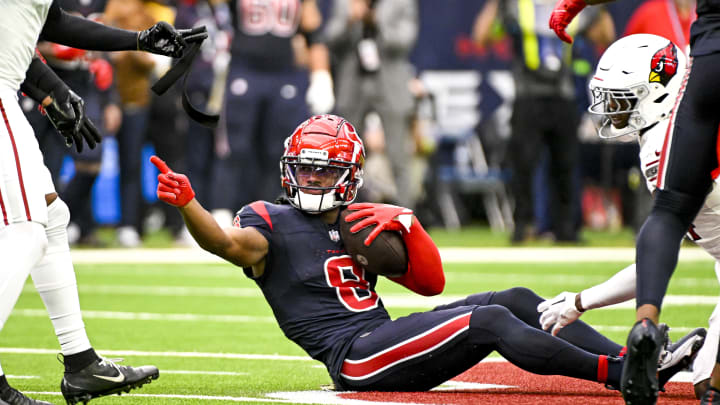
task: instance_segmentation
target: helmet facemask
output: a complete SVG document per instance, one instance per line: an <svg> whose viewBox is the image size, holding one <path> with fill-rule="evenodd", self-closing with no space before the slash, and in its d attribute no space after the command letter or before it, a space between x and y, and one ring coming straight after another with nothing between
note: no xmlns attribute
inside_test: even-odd
<svg viewBox="0 0 720 405"><path fill-rule="evenodd" d="M591 88L593 100L587 111L597 117L596 124L599 136L606 139L615 138L627 135L633 135L650 124L643 117L639 109L640 102L650 93L645 85L641 84L627 89L614 89L595 87Z"/></svg>
<svg viewBox="0 0 720 405"><path fill-rule="evenodd" d="M287 197L291 204L300 210L310 213L321 213L335 208L341 205L351 203L355 199L357 189L363 184L360 170L356 164L333 159L301 158L294 156L283 156L281 164L285 180L284 185L287 189ZM349 181L352 175L355 170L355 181Z"/></svg>

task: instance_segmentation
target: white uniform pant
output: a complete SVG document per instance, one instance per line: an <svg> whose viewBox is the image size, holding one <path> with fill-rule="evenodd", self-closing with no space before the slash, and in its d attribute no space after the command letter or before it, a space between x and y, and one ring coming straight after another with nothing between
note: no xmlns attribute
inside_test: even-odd
<svg viewBox="0 0 720 405"><path fill-rule="evenodd" d="M0 330L4 326L23 288L25 282L31 269L35 267L45 254L47 246L47 239L44 225L33 222L23 222L8 225L0 228Z"/></svg>
<svg viewBox="0 0 720 405"><path fill-rule="evenodd" d="M45 195L55 192L50 173L46 167L32 128L25 117L18 103L17 95L10 90L0 89L0 229L10 224L22 222L35 222L43 225L47 225L47 212Z"/></svg>
<svg viewBox="0 0 720 405"><path fill-rule="evenodd" d="M720 299L708 321L709 325L707 331L707 335L703 346L700 350L693 364L693 384L696 384L706 379L710 378L716 359L718 348L720 341ZM720 284L720 263L715 262L715 271Z"/></svg>

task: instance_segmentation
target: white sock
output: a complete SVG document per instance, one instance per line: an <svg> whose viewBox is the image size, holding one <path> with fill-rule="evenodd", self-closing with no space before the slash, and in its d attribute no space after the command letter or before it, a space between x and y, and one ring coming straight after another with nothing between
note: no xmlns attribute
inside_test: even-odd
<svg viewBox="0 0 720 405"><path fill-rule="evenodd" d="M67 236L67 227L70 215L67 205L58 197L53 203L48 206L48 224L46 231L48 246L45 255L38 265L31 270L31 276L36 288L46 307L60 344L63 355L69 355L81 352L91 348L85 329L81 314L76 279L70 253Z"/></svg>

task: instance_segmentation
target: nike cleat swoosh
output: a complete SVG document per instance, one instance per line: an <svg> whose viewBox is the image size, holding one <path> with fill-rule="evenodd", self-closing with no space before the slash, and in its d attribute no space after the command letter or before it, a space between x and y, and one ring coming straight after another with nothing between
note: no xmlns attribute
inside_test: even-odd
<svg viewBox="0 0 720 405"><path fill-rule="evenodd" d="M120 372L119 371L119 375L114 377L110 376L98 375L92 375L95 377L104 380L116 383L120 383L124 382L125 378L125 375Z"/></svg>

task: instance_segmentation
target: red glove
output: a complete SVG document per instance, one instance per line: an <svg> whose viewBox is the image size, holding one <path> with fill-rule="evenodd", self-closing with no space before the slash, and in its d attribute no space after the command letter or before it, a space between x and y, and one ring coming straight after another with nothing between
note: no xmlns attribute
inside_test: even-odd
<svg viewBox="0 0 720 405"><path fill-rule="evenodd" d="M113 81L113 67L107 60L103 59L95 59L90 63L89 67L89 71L93 74L94 78L94 82L96 86L99 90L104 91L108 89L112 85Z"/></svg>
<svg viewBox="0 0 720 405"><path fill-rule="evenodd" d="M157 195L159 199L173 206L180 208L185 206L194 199L195 195L187 176L173 172L162 159L154 155L149 159L161 172L158 176L159 183L157 189Z"/></svg>
<svg viewBox="0 0 720 405"><path fill-rule="evenodd" d="M387 204L365 203L358 203L349 205L348 210L358 210L350 214L345 217L346 222L353 222L358 219L364 218L356 224L351 227L350 231L354 233L368 226L377 224L363 243L368 247L381 232L387 230L400 231L404 234L409 233L412 224L413 212L412 210L402 207Z"/></svg>
<svg viewBox="0 0 720 405"><path fill-rule="evenodd" d="M53 56L59 59L69 61L79 59L85 56L86 51L81 49L74 48L58 44L52 44L52 48Z"/></svg>
<svg viewBox="0 0 720 405"><path fill-rule="evenodd" d="M568 43L572 43L573 39L565 31L567 27L578 13L586 7L587 5L584 0L558 0L550 17L549 26L556 34L560 39Z"/></svg>

